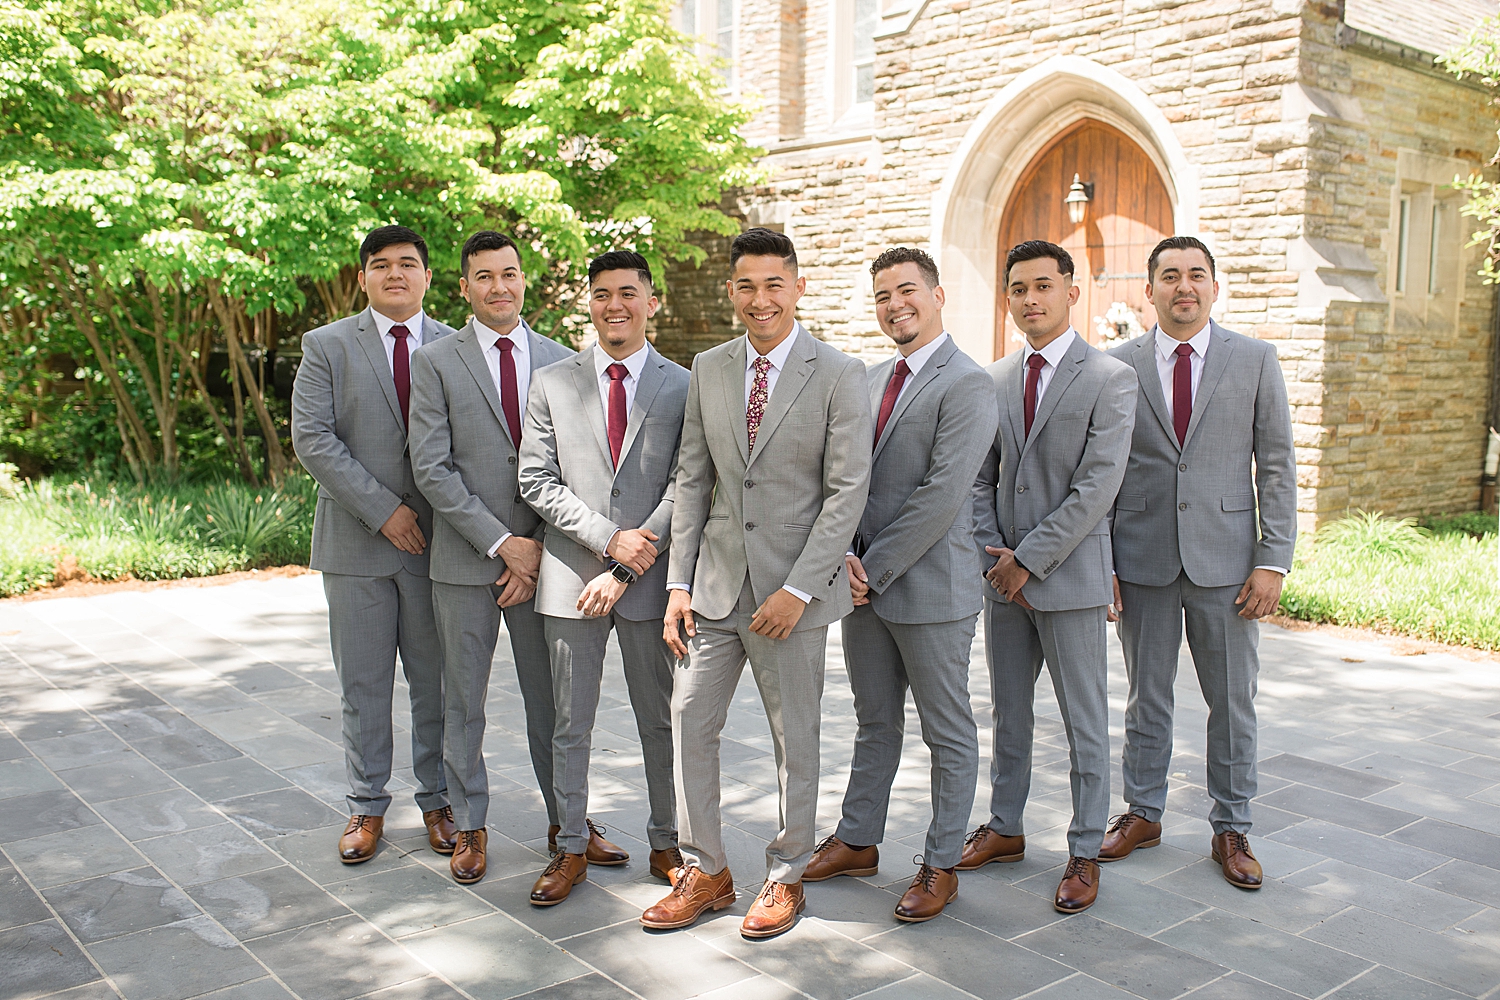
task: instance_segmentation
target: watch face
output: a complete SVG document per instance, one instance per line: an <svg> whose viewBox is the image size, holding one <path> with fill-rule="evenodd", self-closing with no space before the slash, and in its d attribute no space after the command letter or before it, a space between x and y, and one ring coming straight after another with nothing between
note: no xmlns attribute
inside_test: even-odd
<svg viewBox="0 0 1500 1000"><path fill-rule="evenodd" d="M630 570L622 564L617 564L611 571L614 578L619 581L628 583L633 582L634 577Z"/></svg>

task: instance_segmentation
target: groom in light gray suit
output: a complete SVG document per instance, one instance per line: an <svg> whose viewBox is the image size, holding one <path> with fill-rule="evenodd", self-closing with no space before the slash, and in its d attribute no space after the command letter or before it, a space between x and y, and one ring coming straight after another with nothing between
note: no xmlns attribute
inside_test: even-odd
<svg viewBox="0 0 1500 1000"><path fill-rule="evenodd" d="M393 756L392 701L397 651L409 686L414 777L431 848L443 854L453 851L453 825L442 769L442 676L428 574L427 539L432 536L432 509L415 485L407 443L411 351L454 332L423 313L422 301L431 279L426 242L407 226L383 226L369 234L361 245L359 281L371 305L367 310L306 333L292 397L292 438L299 460L319 484L310 565L323 572L333 659L339 679L351 818L339 843L340 860L349 865L373 858L391 796L386 792Z"/></svg>
<svg viewBox="0 0 1500 1000"><path fill-rule="evenodd" d="M803 879L820 882L838 875L872 875L877 868L891 790L901 759L907 688L911 689L931 758L932 817L918 873L894 910L899 921L920 922L936 918L958 893L958 865L975 792L978 762L977 733L968 690L971 646L983 601L977 579L980 563L973 536L973 484L994 435L997 420L994 382L946 335L942 317L944 298L935 261L922 251L899 246L881 253L871 265L877 322L898 347L899 355L870 372L870 405L875 421L870 495L847 563L855 609L843 622L843 647L859 725L841 820L835 834L819 845Z"/></svg>
<svg viewBox="0 0 1500 1000"><path fill-rule="evenodd" d="M727 293L748 334L697 356L689 389L674 500L664 638L684 662L675 675L672 710L679 822L685 863L670 895L643 913L642 924L659 929L687 926L706 910L727 907L736 897L720 830L719 734L747 657L768 716L777 764L781 828L767 849L767 878L740 927L746 938L768 938L789 929L804 906L801 878L815 845L821 699L827 626L853 610L844 557L866 501L872 434L864 364L813 338L795 320L794 309L805 288L790 238L770 230L753 227L733 240Z"/></svg>
<svg viewBox="0 0 1500 1000"><path fill-rule="evenodd" d="M1025 348L989 366L998 396L999 428L976 484L976 538L996 561L986 574L986 636L995 718L990 821L970 835L959 870L971 870L992 862L1020 861L1024 854L1022 815L1029 792L1034 728L1034 687L1044 660L1049 669L1069 743L1073 817L1068 833L1069 859L1054 899L1054 909L1069 914L1087 909L1098 898L1098 857L1109 808L1109 750L1105 627L1112 589L1108 515L1125 472L1136 403L1136 375L1128 366L1089 346L1069 324L1069 311L1079 295L1071 256L1056 244L1030 240L1010 249L1006 263L1006 292L1011 315L1026 338Z"/></svg>
<svg viewBox="0 0 1500 1000"><path fill-rule="evenodd" d="M1258 671L1258 619L1274 611L1292 561L1296 529L1296 474L1290 410L1275 346L1219 328L1209 316L1218 291L1213 258L1205 244L1190 236L1163 240L1149 257L1147 290L1159 317L1156 329L1110 352L1136 369L1141 399L1128 468L1116 502L1113 534L1119 625L1129 680L1123 772L1126 811L1112 826L1099 859L1112 862L1160 841L1173 739L1173 689L1184 628L1209 714L1207 726L1207 787L1213 798L1211 855L1227 881L1242 889L1258 889L1262 870L1249 846L1250 802L1256 791L1257 726L1254 705Z"/></svg>
<svg viewBox="0 0 1500 1000"><path fill-rule="evenodd" d="M482 752L486 697L500 620L504 614L524 703L531 759L551 825L558 824L553 788L551 740L555 719L550 670L541 621L533 602L541 551L541 520L519 495L517 474L524 402L533 371L573 354L567 348L530 330L520 316L526 286L518 250L508 236L486 231L471 236L462 248L460 289L473 311L473 319L456 335L428 346L413 357L411 416L412 463L416 482L436 512L431 562L434 604L443 663L445 708L444 763L458 837L449 868L459 883L477 882L486 872L488 781Z"/></svg>
<svg viewBox="0 0 1500 1000"><path fill-rule="evenodd" d="M621 649L624 674L641 741L650 810L647 831L651 873L666 880L681 863L675 822L670 707L674 660L661 632L666 603L666 561L658 557L667 549L673 505L673 482L690 373L662 356L646 341L647 324L658 306L648 262L636 252L619 250L604 254L589 264L589 308L598 343L535 374L531 388L519 475L522 493L546 523L536 603L545 625L557 712L553 748L555 794L559 810L558 852L530 892L533 906L560 904L587 874L589 757L608 637L613 628Z"/></svg>

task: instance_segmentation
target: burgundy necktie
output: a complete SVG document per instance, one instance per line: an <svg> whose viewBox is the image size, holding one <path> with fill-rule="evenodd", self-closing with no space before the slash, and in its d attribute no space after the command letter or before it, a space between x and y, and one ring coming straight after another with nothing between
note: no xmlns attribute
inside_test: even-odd
<svg viewBox="0 0 1500 1000"><path fill-rule="evenodd" d="M896 362L893 375L889 381L883 396L878 416L875 433L875 442L879 442L906 380L911 371L904 357Z"/></svg>
<svg viewBox="0 0 1500 1000"><path fill-rule="evenodd" d="M1174 429L1180 446L1184 446L1192 411L1192 385L1191 358L1193 350L1190 344L1180 343L1175 350L1176 360L1173 375L1173 419Z"/></svg>
<svg viewBox="0 0 1500 1000"><path fill-rule="evenodd" d="M518 450L521 442L521 417L518 394L516 369L513 354L514 342L507 337L497 338L496 346L500 350L501 398L502 408L514 447Z"/></svg>
<svg viewBox="0 0 1500 1000"><path fill-rule="evenodd" d="M624 381L629 373L625 364L613 363L605 370L610 379L607 433L613 465L618 468L624 438L627 419L626 395Z"/></svg>
<svg viewBox="0 0 1500 1000"><path fill-rule="evenodd" d="M1028 367L1024 393L1024 424L1025 435L1028 440L1035 416L1038 399L1041 370L1047 363L1045 358L1039 353L1032 353L1027 361Z"/></svg>
<svg viewBox="0 0 1500 1000"><path fill-rule="evenodd" d="M390 328L389 333L395 340L392 365L394 383L404 425L409 422L409 405L410 385L409 352L407 340L410 332L405 325L397 324Z"/></svg>

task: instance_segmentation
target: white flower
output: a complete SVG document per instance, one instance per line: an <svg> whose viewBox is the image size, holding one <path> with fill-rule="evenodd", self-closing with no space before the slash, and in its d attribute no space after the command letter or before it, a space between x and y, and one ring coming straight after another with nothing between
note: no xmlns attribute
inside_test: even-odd
<svg viewBox="0 0 1500 1000"><path fill-rule="evenodd" d="M1094 317L1096 331L1101 347L1106 349L1116 346L1143 334L1145 330L1140 320L1127 303L1120 301L1112 303L1103 317Z"/></svg>

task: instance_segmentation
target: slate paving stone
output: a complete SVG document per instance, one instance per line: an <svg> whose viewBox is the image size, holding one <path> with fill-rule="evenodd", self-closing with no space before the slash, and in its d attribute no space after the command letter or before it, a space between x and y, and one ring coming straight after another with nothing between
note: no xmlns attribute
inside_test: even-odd
<svg viewBox="0 0 1500 1000"><path fill-rule="evenodd" d="M589 879L574 887L565 901L554 906L538 907L530 904L529 895L536 878L536 873L521 874L507 879L495 880L489 877L472 887L471 891L549 940L556 941L624 922L637 921L643 910L592 882L592 869ZM663 895L668 887L662 884Z"/></svg>
<svg viewBox="0 0 1500 1000"><path fill-rule="evenodd" d="M1500 837L1433 819L1424 818L1392 834L1392 838L1406 844L1455 858L1490 867L1500 868Z"/></svg>
<svg viewBox="0 0 1500 1000"><path fill-rule="evenodd" d="M369 874L329 885L327 889L334 899L360 915L392 937L399 938L494 912L493 907L453 881L420 866L412 866ZM349 866L353 875L359 866Z"/></svg>
<svg viewBox="0 0 1500 1000"><path fill-rule="evenodd" d="M95 876L142 866L146 861L130 844L106 826L101 824L10 843L5 847L9 858L35 886L42 889Z"/></svg>
<svg viewBox="0 0 1500 1000"><path fill-rule="evenodd" d="M232 758L181 767L171 771L171 776L207 801L213 802L288 786L288 779L248 757L237 756Z"/></svg>
<svg viewBox="0 0 1500 1000"><path fill-rule="evenodd" d="M567 953L583 955L573 946L566 952L540 938L505 915L496 913L404 939L403 944L419 960L477 1000L502 1000L576 978L590 971ZM703 988L711 988L712 974L704 975ZM682 961L693 961L686 952Z"/></svg>
<svg viewBox="0 0 1500 1000"><path fill-rule="evenodd" d="M1330 859L1286 879L1287 883L1431 930L1441 930L1480 911L1483 907L1475 902L1432 888L1395 879L1335 860Z"/></svg>
<svg viewBox="0 0 1500 1000"><path fill-rule="evenodd" d="M45 764L34 758L28 757L23 759L8 760L0 763L0 800L33 793L61 789L63 786Z"/></svg>
<svg viewBox="0 0 1500 1000"><path fill-rule="evenodd" d="M697 1000L803 1000L807 995L764 975L755 975L750 978L698 995Z"/></svg>
<svg viewBox="0 0 1500 1000"><path fill-rule="evenodd" d="M1336 857L1348 863L1400 879L1407 880L1439 867L1448 860L1448 856L1414 847L1391 838L1379 837L1319 820L1310 820L1294 827L1279 831L1265 840L1292 846L1312 854Z"/></svg>
<svg viewBox="0 0 1500 1000"><path fill-rule="evenodd" d="M1193 992L1190 996L1204 1000L1300 1000L1299 995L1239 973L1232 973Z"/></svg>
<svg viewBox="0 0 1500 1000"><path fill-rule="evenodd" d="M323 761L342 760L344 756L344 748L305 730L300 733L281 734L240 741L236 744L239 748L272 769L292 768Z"/></svg>
<svg viewBox="0 0 1500 1000"><path fill-rule="evenodd" d="M1440 788L1460 796L1473 794L1487 787L1497 779L1468 774L1455 765L1441 766L1409 759L1390 753L1376 753L1356 760L1347 766L1351 769L1363 769L1365 773L1425 787Z"/></svg>
<svg viewBox="0 0 1500 1000"><path fill-rule="evenodd" d="M908 978L877 989L863 995L859 1000L969 1000L969 994L923 973L918 973ZM796 993L788 992L788 998L800 998ZM1074 1000L1084 1000L1081 996L1075 995ZM1045 997L1045 992L1036 995Z"/></svg>
<svg viewBox="0 0 1500 1000"><path fill-rule="evenodd" d="M375 927L355 916L351 915L316 923L255 939L245 946L297 994L322 1000L345 1000L401 983L425 977L429 973L399 946L389 941Z"/></svg>
<svg viewBox="0 0 1500 1000"><path fill-rule="evenodd" d="M1441 819L1454 824L1478 830L1500 830L1500 806L1448 793L1447 789L1424 787L1411 783L1403 783L1370 797L1370 801L1414 812L1422 816Z"/></svg>
<svg viewBox="0 0 1500 1000"><path fill-rule="evenodd" d="M30 753L22 742L5 732L0 732L0 761L7 761L22 758L30 758Z"/></svg>
<svg viewBox="0 0 1500 1000"><path fill-rule="evenodd" d="M1298 815L1325 820L1332 823L1375 834L1385 834L1414 822L1420 818L1417 814L1310 786L1297 784L1286 787L1256 800L1256 806L1265 805Z"/></svg>
<svg viewBox="0 0 1500 1000"><path fill-rule="evenodd" d="M1323 1000L1466 1000L1464 995L1430 982L1412 977L1384 966L1377 966L1331 994Z"/></svg>
<svg viewBox="0 0 1500 1000"><path fill-rule="evenodd" d="M1417 884L1494 907L1500 907L1500 869L1453 860L1413 880Z"/></svg>
<svg viewBox="0 0 1500 1000"><path fill-rule="evenodd" d="M28 747L41 761L54 771L64 771L71 768L117 759L122 754L134 755L134 751L114 734L104 730L86 732L44 740L28 741Z"/></svg>
<svg viewBox="0 0 1500 1000"><path fill-rule="evenodd" d="M574 979L552 985L520 995L514 1000L631 1000L632 994L597 973L590 973Z"/></svg>
<svg viewBox="0 0 1500 1000"><path fill-rule="evenodd" d="M221 679L248 694L255 695L274 690L306 686L302 680L274 663L256 663L231 669L220 674Z"/></svg>
<svg viewBox="0 0 1500 1000"><path fill-rule="evenodd" d="M344 825L341 821L336 828L321 828L269 839L263 842L279 856L277 863L288 862L314 881L324 886L354 877L356 871L361 875L403 867L414 863L407 854L384 838L380 841L374 858L356 865L345 865L340 861L337 851L337 843ZM445 867L448 858L442 858Z"/></svg>
<svg viewBox="0 0 1500 1000"><path fill-rule="evenodd" d="M283 862L259 842L228 823L139 842L138 846L157 867L180 885L189 886L277 866Z"/></svg>
<svg viewBox="0 0 1500 1000"><path fill-rule="evenodd" d="M1187 953L1157 941L1119 928L1084 913L1017 939L1017 943L1029 950L1057 959L1106 983L1154 1000L1174 997L1223 975L1228 970L1213 962L1196 959Z"/></svg>
<svg viewBox="0 0 1500 1000"><path fill-rule="evenodd" d="M1188 898L1265 923L1291 933L1298 933L1342 910L1346 904L1284 883L1265 884L1260 890L1248 891L1232 886L1223 879L1221 867L1205 859L1192 867L1165 875L1151 884Z"/></svg>
<svg viewBox="0 0 1500 1000"><path fill-rule="evenodd" d="M7 1000L30 1000L101 979L100 973L68 936L65 930L54 920L43 921L0 931L0 982Z"/></svg>
<svg viewBox="0 0 1500 1000"><path fill-rule="evenodd" d="M139 841L211 826L224 823L224 815L186 789L175 789L98 803L96 807L101 816L132 841Z"/></svg>
<svg viewBox="0 0 1500 1000"><path fill-rule="evenodd" d="M178 783L153 763L138 755L133 754L115 760L69 769L63 778L67 786L86 800L96 805L116 799L179 788Z"/></svg>
<svg viewBox="0 0 1500 1000"><path fill-rule="evenodd" d="M282 788L219 801L217 807L261 838L274 837L314 829L329 829L343 826L347 819L304 791L296 788Z"/></svg>
<svg viewBox="0 0 1500 1000"><path fill-rule="evenodd" d="M368 994L361 1000L463 1000L462 994L436 976L428 976L421 979L412 980Z"/></svg>
<svg viewBox="0 0 1500 1000"><path fill-rule="evenodd" d="M1357 798L1363 798L1396 785L1398 781L1378 776L1353 767L1341 767L1310 759L1283 753L1258 762L1258 769L1268 774Z"/></svg>
<svg viewBox="0 0 1500 1000"><path fill-rule="evenodd" d="M25 714L18 718L12 716L13 720L9 725L12 734L28 744L54 738L100 730L101 725L88 714L69 705L65 708L39 709L29 707ZM60 706L67 697L61 692L55 691L50 693Z"/></svg>
<svg viewBox="0 0 1500 1000"><path fill-rule="evenodd" d="M134 749L161 768L168 770L241 756L241 751L198 727L196 732L169 735L132 741Z"/></svg>
<svg viewBox="0 0 1500 1000"><path fill-rule="evenodd" d="M931 921L900 928L866 940L867 944L909 965L985 1000L1008 1000L1032 993L1073 974L1074 970L1053 960L947 917L940 917Z"/></svg>
<svg viewBox="0 0 1500 1000"><path fill-rule="evenodd" d="M47 901L79 939L87 943L168 924L198 916L200 911L188 897L152 867L142 867L56 887L43 891Z"/></svg>
<svg viewBox="0 0 1500 1000"><path fill-rule="evenodd" d="M269 977L243 983L203 995L202 1000L294 1000L293 996L284 987Z"/></svg>
<svg viewBox="0 0 1500 1000"><path fill-rule="evenodd" d="M845 936L858 940L890 930L898 925L893 912L900 898L897 894L874 885L871 881L847 877L838 877L825 882L808 884L804 888L810 912L822 922ZM964 876L960 876L960 901L967 898Z"/></svg>
<svg viewBox="0 0 1500 1000"><path fill-rule="evenodd" d="M1372 963L1233 914L1215 911L1199 915L1155 935L1155 940L1298 994L1311 997L1321 996L1371 967Z"/></svg>
<svg viewBox="0 0 1500 1000"><path fill-rule="evenodd" d="M119 994L104 981L100 980L94 982L57 993L47 995L47 1000L118 1000Z"/></svg>
<svg viewBox="0 0 1500 1000"><path fill-rule="evenodd" d="M51 790L18 796L5 800L5 807L0 810L0 843L7 843L65 830L73 830L101 823L99 817L73 793L65 790Z"/></svg>
<svg viewBox="0 0 1500 1000"><path fill-rule="evenodd" d="M90 953L130 1000L181 1000L265 976L265 969L232 938L207 917L203 916L90 944Z"/></svg>
<svg viewBox="0 0 1500 1000"><path fill-rule="evenodd" d="M1355 908L1351 908L1309 930L1302 936L1372 961L1397 967L1404 972L1473 996L1481 996L1500 985L1500 953L1477 944L1413 927L1384 916Z"/></svg>
<svg viewBox="0 0 1500 1000"><path fill-rule="evenodd" d="M277 867L193 886L188 891L193 899L232 934L243 941L293 928L349 915L348 908L290 866Z"/></svg>
<svg viewBox="0 0 1500 1000"><path fill-rule="evenodd" d="M693 936L674 932L653 932L641 928L621 934L609 929L568 939L567 951L649 1000L681 1000L756 976L756 971Z"/></svg>
<svg viewBox="0 0 1500 1000"><path fill-rule="evenodd" d="M821 1000L846 1000L906 978L914 972L910 966L863 944L852 941L815 919L802 919L784 934L768 940L748 941L740 935L727 935L714 941L714 946L760 972Z"/></svg>
<svg viewBox="0 0 1500 1000"><path fill-rule="evenodd" d="M1108 985L1081 973L1076 973L1070 977L1029 995L1025 1000L1131 1000L1135 995Z"/></svg>
<svg viewBox="0 0 1500 1000"><path fill-rule="evenodd" d="M11 865L0 863L0 930L48 918L51 914L35 892Z"/></svg>

